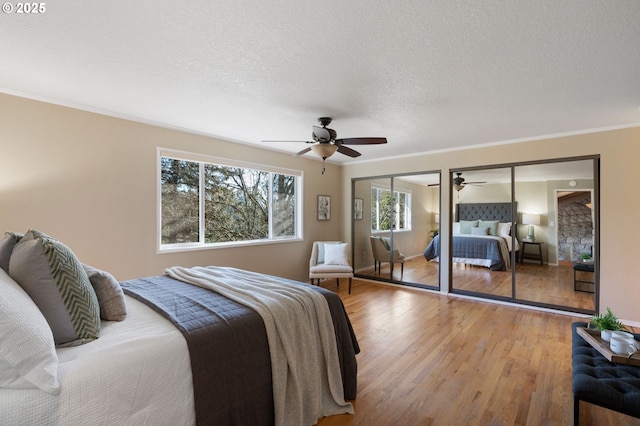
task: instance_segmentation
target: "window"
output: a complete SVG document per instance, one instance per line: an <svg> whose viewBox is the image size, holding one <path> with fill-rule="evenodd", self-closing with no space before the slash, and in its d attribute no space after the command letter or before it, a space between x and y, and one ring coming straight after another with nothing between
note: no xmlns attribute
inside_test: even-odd
<svg viewBox="0 0 640 426"><path fill-rule="evenodd" d="M407 192L394 191L392 196L392 192L388 189L372 187L371 200L372 224L372 231L388 231L392 229L395 231L411 229L411 194Z"/></svg>
<svg viewBox="0 0 640 426"><path fill-rule="evenodd" d="M300 172L278 170L264 166L242 164L238 162L160 149L159 153L160 211L160 249L174 249L291 239L297 239L301 235L299 190L301 177Z"/></svg>

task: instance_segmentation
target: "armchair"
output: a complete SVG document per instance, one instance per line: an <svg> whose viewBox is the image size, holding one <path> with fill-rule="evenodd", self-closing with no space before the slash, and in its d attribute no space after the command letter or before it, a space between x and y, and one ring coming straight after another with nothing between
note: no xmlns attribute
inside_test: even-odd
<svg viewBox="0 0 640 426"><path fill-rule="evenodd" d="M399 252L394 243L392 248L390 245L390 240L387 238L372 236L370 237L374 262L374 271L380 272L381 264L382 262L401 263L401 276L403 273L403 269L405 260L405 256Z"/></svg>
<svg viewBox="0 0 640 426"><path fill-rule="evenodd" d="M348 255L348 244L335 241L317 241L313 243L309 266L309 277L312 285L316 279L318 286L321 278L335 278L338 286L340 278L349 278L349 283L348 292L351 293L352 279L354 275L353 270Z"/></svg>

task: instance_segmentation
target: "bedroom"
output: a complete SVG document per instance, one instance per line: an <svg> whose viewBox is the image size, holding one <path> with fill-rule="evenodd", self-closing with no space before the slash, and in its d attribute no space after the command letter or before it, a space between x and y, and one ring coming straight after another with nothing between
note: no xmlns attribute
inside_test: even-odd
<svg viewBox="0 0 640 426"><path fill-rule="evenodd" d="M303 281L307 280L309 255L313 240L351 240L351 179L409 172L442 171L442 194L450 194L450 184L446 181L450 171L498 164L592 155L601 155L600 185L601 269L599 302L601 307L611 306L625 322L640 323L637 306L638 284L630 265L634 265L638 235L635 216L640 209L640 200L633 196L633 185L625 182L640 182L638 166L640 133L637 98L627 101L637 118L614 125L537 137L532 136L548 133L514 134L510 137L487 139L484 144L465 142L465 148L429 150L426 143L416 154L378 159L367 156L374 151L362 149L364 161L349 163L326 161L326 173L320 174L321 163L311 156L294 158L287 152L279 152L232 141L241 139L208 136L207 132L182 131L187 125L168 128L153 120L138 120L125 114L109 113L110 108L72 108L82 103L73 99L55 104L56 95L40 96L24 87L8 87L3 80L0 98L1 126L0 156L4 161L0 173L0 222L5 230L40 229L63 240L87 263L112 272L120 281L156 274L168 267L218 264L240 267ZM211 155L300 170L304 173L304 208L303 241L176 253L157 253L157 147ZM53 88L72 84L63 78L52 83L46 76L43 67L31 67L28 52L8 52L7 63L17 64L14 73L37 73L37 85ZM332 220L316 221L315 214L318 194L332 196ZM453 208L445 195L440 202L440 224L443 236L447 237ZM451 280L445 258L439 280L440 292L447 294ZM142 97L156 89L152 83L134 92ZM166 95L172 102L157 102L163 106L181 99L181 92ZM414 122L423 121L433 110L420 117L410 116ZM319 113L306 111L312 122ZM82 59L71 55L68 60L83 63ZM611 108L610 115L622 115L618 109ZM215 121L207 111L205 121ZM629 56L639 57L631 47ZM302 126L306 136L308 129L306 121ZM158 107L149 101L149 110ZM91 93L101 92L96 85Z"/></svg>
<svg viewBox="0 0 640 426"><path fill-rule="evenodd" d="M574 159L536 164L516 164L494 168L478 167L451 173L461 184L452 186L454 217L443 226L453 221L453 249L452 292L506 301L516 300L520 303L589 314L595 310L594 285L587 283L594 278L588 272L573 274L573 267L582 254L596 253L594 209L587 206L594 196L594 159ZM371 208L353 222L354 264L356 276L435 290L439 290L439 250L442 240L439 219L440 173L427 172L410 174L401 173L390 176L359 178L353 181L353 197ZM408 199L407 206L397 209L400 214L395 221L401 225L390 232L389 225L379 230L380 207L370 201L377 199L377 193L393 186L399 200ZM586 194L582 203L571 202L572 214L570 221L560 217L558 194L579 194ZM466 219L469 224L479 225L478 219L482 219L483 226L492 226L489 237L461 235L459 219ZM391 244L391 234L393 239L395 261L391 278L388 248ZM529 216L527 212L538 212L536 225L523 224L523 219ZM515 228L511 231L512 208L510 201L513 195L515 202ZM487 229L475 226L465 230L464 234ZM511 166L514 171L514 194L511 189ZM468 256L471 252L488 256L482 259L477 256ZM498 221L498 226L489 222L492 218Z"/></svg>
<svg viewBox="0 0 640 426"><path fill-rule="evenodd" d="M598 154L602 155L601 185L601 234L602 268L600 305L613 307L625 320L638 321L635 304L626 295L637 290L633 277L626 273L624 265L632 263L635 236L623 224L633 222L634 199L616 182L634 179L637 128L614 130L448 153L433 154L411 159L345 166L327 163L327 173L318 177L318 161L304 158L295 163L312 179L305 179L304 212L316 212L316 194L332 195L333 220L321 222L304 218L304 241L274 244L266 251L261 245L179 253L157 253L156 222L156 150L159 145L190 152L197 151L219 156L242 159L269 159L270 164L289 168L291 159L288 155L218 140L204 150L203 144L208 138L2 94L3 126L7 136L18 143L3 146L3 157L13 160L3 168L1 216L8 230L38 227L62 238L89 263L111 271L120 279L140 277L177 264L190 266L214 263L242 267L251 266L263 272L306 281L311 241L329 238L349 240L351 178L410 170L458 168L486 164ZM442 291L446 291L449 278L444 270L440 280ZM102 243L98 245L87 242L86 235L92 235ZM441 205L441 217L449 216L448 205ZM29 120L36 118L40 124L37 128L28 126ZM288 259L285 274L278 259ZM444 181L441 190L449 191ZM615 256L606 254L613 249Z"/></svg>
<svg viewBox="0 0 640 426"><path fill-rule="evenodd" d="M3 107L2 126L17 144L2 147L3 155L9 151L12 159L2 169L2 199L0 217L8 229L40 228L59 238L71 247L83 261L111 272L120 280L157 274L166 267L177 265L187 266L213 264L230 265L306 281L310 241L330 238L341 239L350 218L350 174L356 176L355 166L346 167L342 173L339 166L327 163L327 174L318 178L318 160L300 159L298 165L314 178L305 181L305 210L313 213L305 221L305 241L269 245L266 251L264 246L195 251L187 253L156 253L156 143L182 150L200 149L203 143L213 141L210 153L246 158L268 158L272 164L290 165L290 156L231 143L11 96L1 94L0 101ZM603 161L602 176L602 249L601 305L612 307L626 321L638 324L636 301L637 285L627 266L633 263L634 232L630 232L626 223L633 223L633 212L640 207L637 200L628 197L627 190L616 184L619 180L640 178L640 174L634 166L640 129L632 128L487 148L425 157L415 160L415 167L422 169L427 161L431 165L452 163L461 168L460 156L469 157L469 162L482 157L489 161L511 161L520 159L522 154L547 150L561 156L598 152L616 166L610 167ZM316 197L319 193L332 195L332 221L315 220ZM366 176L386 168L390 173L410 167L405 159L397 170L389 161L358 166L358 176ZM366 291L366 287L356 283L353 292ZM34 118L42 124L36 127L27 125ZM449 278L444 274L443 289ZM549 158L542 151L539 158Z"/></svg>

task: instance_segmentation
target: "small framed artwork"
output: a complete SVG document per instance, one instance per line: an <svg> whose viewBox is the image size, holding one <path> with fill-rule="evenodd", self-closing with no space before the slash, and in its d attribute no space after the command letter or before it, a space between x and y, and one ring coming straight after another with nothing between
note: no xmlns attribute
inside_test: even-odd
<svg viewBox="0 0 640 426"><path fill-rule="evenodd" d="M362 220L363 218L363 199L359 198L355 198L354 201L354 220Z"/></svg>
<svg viewBox="0 0 640 426"><path fill-rule="evenodd" d="M327 221L331 219L331 197L326 195L318 195L318 202L317 219L321 221Z"/></svg>

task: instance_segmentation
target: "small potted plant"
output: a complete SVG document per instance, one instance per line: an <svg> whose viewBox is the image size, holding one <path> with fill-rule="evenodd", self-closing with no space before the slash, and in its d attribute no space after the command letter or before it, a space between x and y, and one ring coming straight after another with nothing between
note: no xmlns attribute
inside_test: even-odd
<svg viewBox="0 0 640 426"><path fill-rule="evenodd" d="M590 321L589 326L594 328L600 331L602 340L609 342L611 338L611 332L618 330L626 330L625 326L621 323L613 313L609 307L607 307L607 313L603 315L604 314L596 314Z"/></svg>
<svg viewBox="0 0 640 426"><path fill-rule="evenodd" d="M580 258L583 263L592 263L593 261L592 257L590 254L584 253L580 255Z"/></svg>

